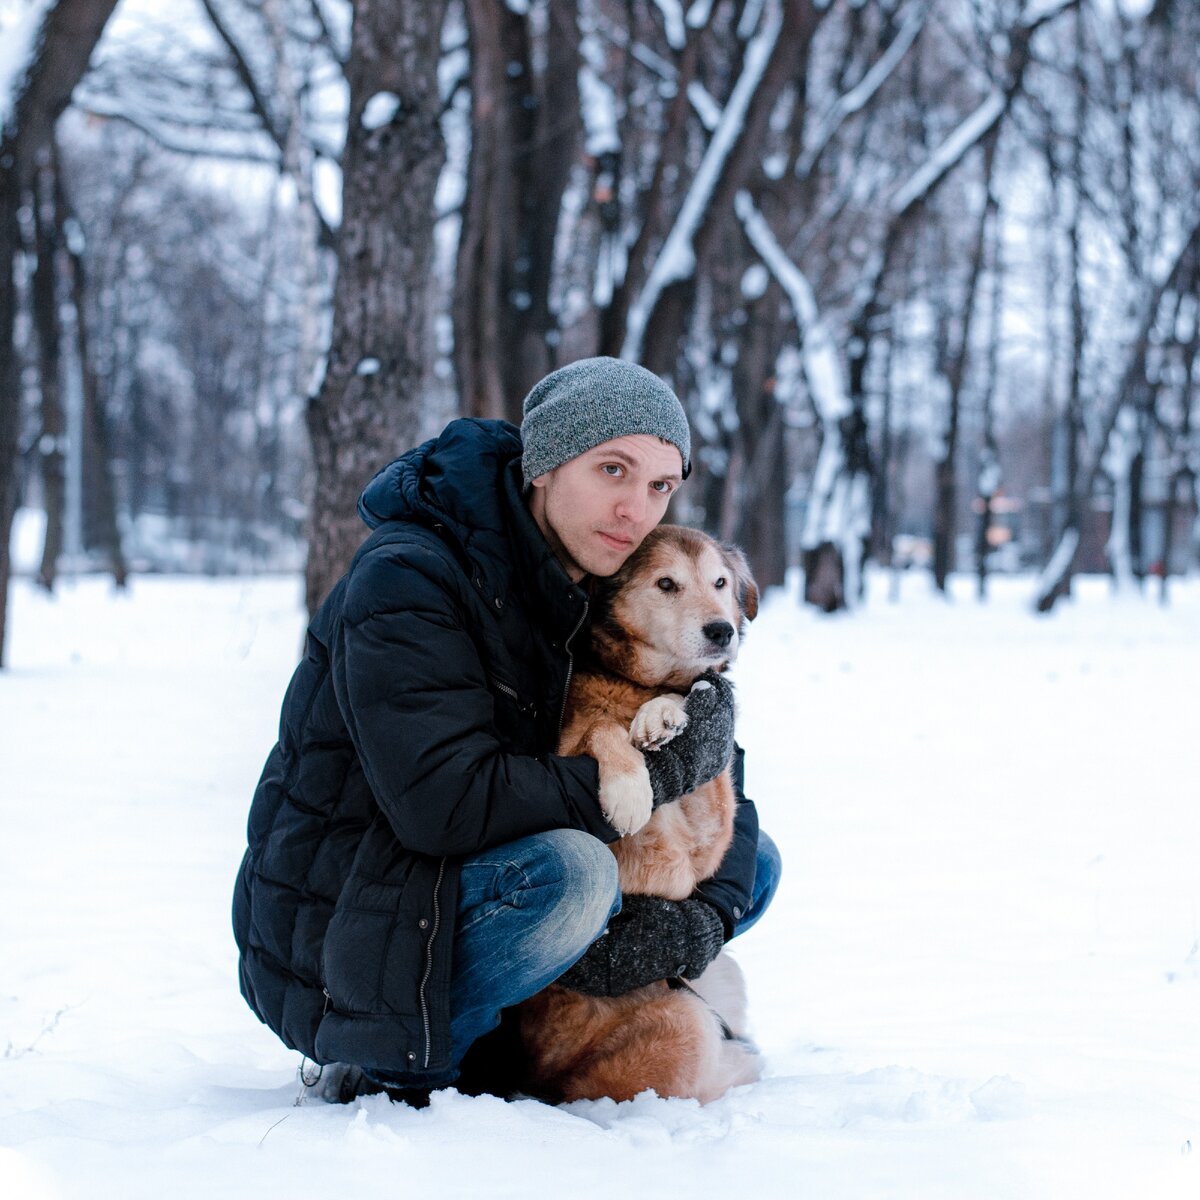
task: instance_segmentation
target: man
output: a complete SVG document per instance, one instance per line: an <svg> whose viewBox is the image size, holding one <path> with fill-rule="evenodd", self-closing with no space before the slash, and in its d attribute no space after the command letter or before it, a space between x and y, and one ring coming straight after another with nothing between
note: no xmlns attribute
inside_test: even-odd
<svg viewBox="0 0 1200 1200"><path fill-rule="evenodd" d="M660 519L689 468L690 440L684 412L672 390L643 368L613 359L590 359L548 375L526 398L521 434L504 422L463 419L389 465L365 489L358 508L372 532L309 626L305 653L284 698L280 730L254 797L233 914L243 996L285 1043L323 1067L308 1079L325 1098L345 1100L374 1089L421 1104L429 1089L455 1081L468 1050L498 1025L503 1011L560 977L581 990L618 994L656 979L700 974L727 938L751 925L768 903L779 869L774 848L759 836L753 804L740 801L735 841L719 873L694 898L676 903L632 896L622 908L609 842L618 836L600 811L596 761L554 754L575 653L586 636L587 578L614 573ZM717 775L733 757L731 694L724 679L688 698L689 725L675 741L646 757L656 803L668 803Z"/></svg>

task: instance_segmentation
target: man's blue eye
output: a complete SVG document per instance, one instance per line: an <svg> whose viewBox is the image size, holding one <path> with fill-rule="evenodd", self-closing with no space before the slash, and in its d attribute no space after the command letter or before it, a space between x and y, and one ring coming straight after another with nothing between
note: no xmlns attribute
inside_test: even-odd
<svg viewBox="0 0 1200 1200"><path fill-rule="evenodd" d="M652 486L655 490L661 494L669 494L672 489L672 485L667 481L656 481Z"/></svg>

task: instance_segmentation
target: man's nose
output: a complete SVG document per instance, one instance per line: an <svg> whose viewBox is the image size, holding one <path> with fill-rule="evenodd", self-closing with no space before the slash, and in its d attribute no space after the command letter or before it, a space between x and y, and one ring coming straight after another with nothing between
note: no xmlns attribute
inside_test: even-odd
<svg viewBox="0 0 1200 1200"><path fill-rule="evenodd" d="M635 524L639 523L644 519L646 511L646 498L641 488L627 490L623 493L618 502L616 511L618 516Z"/></svg>

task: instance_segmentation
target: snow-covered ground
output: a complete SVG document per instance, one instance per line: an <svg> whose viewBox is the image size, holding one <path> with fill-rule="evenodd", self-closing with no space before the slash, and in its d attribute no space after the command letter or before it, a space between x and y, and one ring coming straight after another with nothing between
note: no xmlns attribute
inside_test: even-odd
<svg viewBox="0 0 1200 1200"><path fill-rule="evenodd" d="M887 603L881 578L868 608L850 617L820 618L779 593L752 628L737 675L749 790L784 854L785 874L773 911L735 947L750 981L754 1025L769 1065L766 1079L708 1106L651 1097L555 1108L438 1093L424 1112L369 1098L346 1108L295 1104L297 1062L250 1013L238 995L228 907L248 803L301 641L299 581L219 581L137 578L128 597L113 597L102 580L67 582L53 601L18 582L10 607L10 669L0 676L0 1194L6 1197L381 1196L485 1196L1128 1197L1200 1196L1200 799L1195 702L1200 669L1200 583L1176 588L1172 605L1108 596L1103 581L1084 581L1077 600L1045 619L1029 615L1030 580L998 580L990 604L938 602L914 576L900 605Z"/></svg>

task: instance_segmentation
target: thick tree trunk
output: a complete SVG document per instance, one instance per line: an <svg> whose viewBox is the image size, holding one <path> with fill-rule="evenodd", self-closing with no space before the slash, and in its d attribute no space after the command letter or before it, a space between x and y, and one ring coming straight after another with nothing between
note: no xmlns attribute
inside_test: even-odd
<svg viewBox="0 0 1200 1200"><path fill-rule="evenodd" d="M520 421L520 405L526 393L553 365L552 335L557 323L549 305L553 250L561 203L578 142L579 119L575 80L579 44L572 5L550 5L544 69L535 73L528 18L493 0L467 0L471 53L471 153L458 254L454 304L455 354L463 410L472 415Z"/></svg>
<svg viewBox="0 0 1200 1200"><path fill-rule="evenodd" d="M760 591L785 583L787 560L785 521L786 466L783 433L783 408L776 397L775 364L784 323L779 319L782 297L776 284L749 310L743 329L746 336L733 373L734 393L738 406L738 458L742 465L742 482L730 498L737 505L732 515L733 538L745 551Z"/></svg>
<svg viewBox="0 0 1200 1200"><path fill-rule="evenodd" d="M5 663L7 594L10 571L9 545L17 498L17 446L20 423L20 376L15 344L16 294L12 276L14 258L21 246L17 212L27 196L39 151L51 142L55 121L68 102L118 0L61 0L46 13L41 31L40 50L13 99L10 114L0 138L0 667Z"/></svg>
<svg viewBox="0 0 1200 1200"><path fill-rule="evenodd" d="M309 611L313 612L348 565L364 531L356 511L357 494L375 471L416 440L429 345L427 291L433 244L435 186L445 157L437 76L445 0L356 0L347 75L350 91L349 125L343 160L343 221L339 238L332 341L324 382L306 410L315 470L306 589Z"/></svg>

